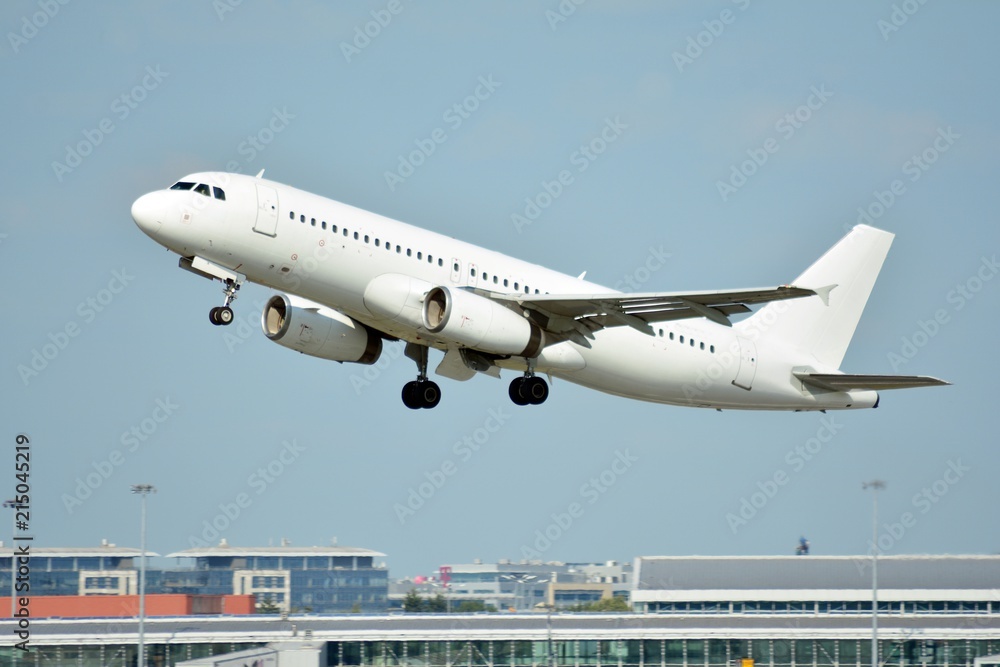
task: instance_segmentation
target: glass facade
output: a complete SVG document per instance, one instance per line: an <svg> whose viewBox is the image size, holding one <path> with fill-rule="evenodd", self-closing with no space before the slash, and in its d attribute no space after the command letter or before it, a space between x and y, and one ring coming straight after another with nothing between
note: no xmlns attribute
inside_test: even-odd
<svg viewBox="0 0 1000 667"><path fill-rule="evenodd" d="M562 667L730 667L742 658L753 658L755 667L866 667L871 664L869 639L756 639L688 639L566 640L541 641L519 640L446 641L334 641L328 643L327 667L543 667L552 664ZM972 667L975 658L1000 653L1000 640L937 640L923 639L902 641L884 640L880 642L881 659L886 667Z"/></svg>

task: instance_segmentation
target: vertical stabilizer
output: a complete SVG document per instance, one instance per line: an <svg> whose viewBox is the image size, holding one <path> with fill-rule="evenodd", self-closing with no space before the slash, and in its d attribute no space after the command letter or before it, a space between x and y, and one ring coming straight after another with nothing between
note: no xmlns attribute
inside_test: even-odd
<svg viewBox="0 0 1000 667"><path fill-rule="evenodd" d="M759 332L764 339L773 339L812 355L820 365L833 369L839 368L893 239L894 234L864 225L858 225L794 281L795 286L809 288L818 292L818 296L771 303L738 326Z"/></svg>

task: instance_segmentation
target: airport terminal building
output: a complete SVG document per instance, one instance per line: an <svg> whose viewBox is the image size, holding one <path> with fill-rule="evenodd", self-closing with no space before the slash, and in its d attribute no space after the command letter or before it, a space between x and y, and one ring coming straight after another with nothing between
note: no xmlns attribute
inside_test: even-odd
<svg viewBox="0 0 1000 667"><path fill-rule="evenodd" d="M587 614L538 611L526 613L244 616L147 619L146 626L147 662L154 667L287 641L308 641L319 647L314 664L326 667L606 667L742 667L748 659L757 667L866 667L871 664L870 576L864 558L807 556L723 558L638 558L632 595L637 613ZM1000 653L1000 556L902 556L880 558L879 660L884 666L974 667L976 659ZM96 667L136 665L137 628L134 619L32 620L31 653L23 654L7 645L0 649L0 666L17 665ZM13 637L12 621L2 621L0 634Z"/></svg>

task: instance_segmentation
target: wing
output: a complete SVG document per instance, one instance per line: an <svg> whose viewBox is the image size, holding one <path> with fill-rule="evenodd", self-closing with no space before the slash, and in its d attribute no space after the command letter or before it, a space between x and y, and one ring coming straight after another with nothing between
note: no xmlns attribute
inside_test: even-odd
<svg viewBox="0 0 1000 667"><path fill-rule="evenodd" d="M581 295L533 295L486 293L489 298L516 303L530 311L540 326L550 332L589 346L585 339L593 338L593 333L602 328L620 326L629 326L648 334L653 334L650 323L702 317L730 327L729 315L750 312L749 305L816 295L825 296L833 286L816 290L783 285L779 287L707 292L653 293L624 294L612 293Z"/></svg>
<svg viewBox="0 0 1000 667"><path fill-rule="evenodd" d="M952 383L932 377L923 376L882 375L874 374L830 374L795 372L795 376L805 383L821 388L834 391L871 390L883 390L932 386L950 385Z"/></svg>

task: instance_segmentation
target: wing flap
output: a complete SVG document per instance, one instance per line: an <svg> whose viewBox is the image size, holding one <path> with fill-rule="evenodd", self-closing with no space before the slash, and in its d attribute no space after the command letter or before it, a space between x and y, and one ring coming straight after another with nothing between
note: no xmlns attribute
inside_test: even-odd
<svg viewBox="0 0 1000 667"><path fill-rule="evenodd" d="M950 385L951 383L934 377L926 376L885 375L875 374L832 374L797 372L793 374L804 383L832 391L873 390L881 390Z"/></svg>

